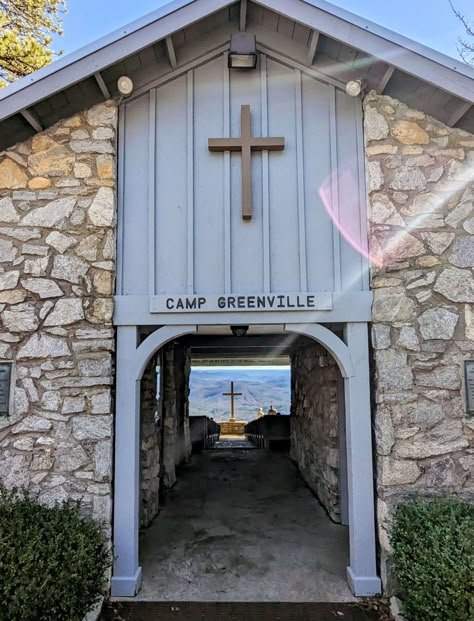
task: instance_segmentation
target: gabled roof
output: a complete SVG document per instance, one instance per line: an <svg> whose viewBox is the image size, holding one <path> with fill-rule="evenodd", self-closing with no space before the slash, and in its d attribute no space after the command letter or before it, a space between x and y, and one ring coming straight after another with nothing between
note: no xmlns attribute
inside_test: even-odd
<svg viewBox="0 0 474 621"><path fill-rule="evenodd" d="M124 72L142 87L146 85L146 76L173 74L186 60L186 47L192 41L202 43L198 48L203 53L228 41L232 32L245 28L257 34L257 42L275 51L288 49L289 57L319 71L323 76L343 82L360 77L365 79L370 87L391 95L438 118L449 125L474 131L474 69L402 36L322 0L197 0L177 0L22 79L0 91L0 149L21 140L64 117L116 94L116 78Z"/></svg>

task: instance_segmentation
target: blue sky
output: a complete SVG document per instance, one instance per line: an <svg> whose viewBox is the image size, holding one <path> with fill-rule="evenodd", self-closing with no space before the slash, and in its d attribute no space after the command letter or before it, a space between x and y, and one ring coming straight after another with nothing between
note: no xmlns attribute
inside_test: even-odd
<svg viewBox="0 0 474 621"><path fill-rule="evenodd" d="M448 0L397 0L393 3L386 0L336 0L332 3L435 49L452 57L458 58L456 47L458 37L464 34L463 27L451 11ZM54 49L63 49L67 54L150 12L166 3L160 0L67 0L68 12L64 19L64 37L54 39ZM463 13L474 20L474 0L452 0L456 7Z"/></svg>

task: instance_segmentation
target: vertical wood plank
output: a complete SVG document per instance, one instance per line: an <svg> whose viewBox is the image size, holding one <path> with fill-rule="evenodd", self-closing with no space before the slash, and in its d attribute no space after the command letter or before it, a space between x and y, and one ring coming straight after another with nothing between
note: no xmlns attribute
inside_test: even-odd
<svg viewBox="0 0 474 621"><path fill-rule="evenodd" d="M124 268L123 261L125 240L124 239L124 185L125 163L125 124L126 106L120 106L118 113L118 160L117 199L118 203L117 208L117 224L116 241L117 253L116 294L121 295L123 291Z"/></svg>
<svg viewBox="0 0 474 621"><path fill-rule="evenodd" d="M226 294L232 292L231 271L231 154L227 150L224 154L224 251L224 288ZM227 53L222 55L223 63L223 137L230 137L230 95L229 72L227 61Z"/></svg>
<svg viewBox="0 0 474 621"><path fill-rule="evenodd" d="M355 97L354 102L356 112L357 155L358 169L360 232L360 244L365 255L361 255L362 285L363 290L369 290L369 270L368 247L367 210L367 203L365 167L365 154L363 128L363 122L362 105L360 100Z"/></svg>
<svg viewBox="0 0 474 621"><path fill-rule="evenodd" d="M295 120L296 124L295 133L296 137L297 193L298 226L299 246L300 289L300 291L307 291L307 271L305 209L304 172L303 141L302 95L302 80L301 71L295 69L294 73L295 87L295 109L296 113Z"/></svg>
<svg viewBox="0 0 474 621"><path fill-rule="evenodd" d="M269 183L269 172L268 151L262 151L262 237L263 259L263 289L265 293L271 292L270 273L270 241L269 237L270 229ZM260 54L261 72L261 137L268 137L268 104L267 81L267 60L266 55Z"/></svg>
<svg viewBox="0 0 474 621"><path fill-rule="evenodd" d="M152 89L149 94L149 133L148 164L148 268L148 290L150 296L155 295L156 289L156 232L155 228L156 212L156 202L155 198L156 180L155 174L156 168L156 145L157 141L156 132L156 89Z"/></svg>
<svg viewBox="0 0 474 621"><path fill-rule="evenodd" d="M190 70L187 74L187 174L187 294L194 294L194 71Z"/></svg>
<svg viewBox="0 0 474 621"><path fill-rule="evenodd" d="M340 236L338 227L339 225L339 203L338 170L337 137L336 114L336 90L334 86L330 86L329 89L330 104L329 108L330 116L330 136L331 180L331 198L333 217L332 227L333 231L333 259L334 281L334 291L341 291L341 282L342 280L341 267Z"/></svg>

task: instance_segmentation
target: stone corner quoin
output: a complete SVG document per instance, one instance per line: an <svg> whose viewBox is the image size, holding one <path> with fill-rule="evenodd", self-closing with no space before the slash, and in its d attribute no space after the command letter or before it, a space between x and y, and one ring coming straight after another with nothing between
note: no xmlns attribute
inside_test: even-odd
<svg viewBox="0 0 474 621"><path fill-rule="evenodd" d="M112 321L115 268L115 191L117 106L111 102L106 102L65 120L0 154L0 362L15 360L14 385L9 418L0 418L0 478L7 486L24 485L46 503L69 498L80 500L85 513L110 523L111 513L112 417L112 397L114 337Z"/></svg>
<svg viewBox="0 0 474 621"><path fill-rule="evenodd" d="M379 531L383 560L390 552L388 534L390 518L397 503L415 493L431 496L453 494L472 499L474 495L474 419L466 413L464 387L464 360L474 358L474 135L452 128L389 97L370 93L364 102L368 198L369 251L371 256L371 287L374 293L372 333L371 337L374 354L374 416Z"/></svg>

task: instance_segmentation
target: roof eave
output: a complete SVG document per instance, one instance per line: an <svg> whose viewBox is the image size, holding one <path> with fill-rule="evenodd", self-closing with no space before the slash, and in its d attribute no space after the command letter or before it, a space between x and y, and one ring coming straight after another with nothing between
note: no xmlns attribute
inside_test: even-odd
<svg viewBox="0 0 474 621"><path fill-rule="evenodd" d="M122 59L235 2L235 0L177 0L59 60L47 67L19 81L0 92L0 121L28 108L41 100L99 72ZM279 13L337 40L369 54L401 70L448 92L470 103L474 102L474 69L462 64L375 24L336 7L323 0L255 0L257 4Z"/></svg>

